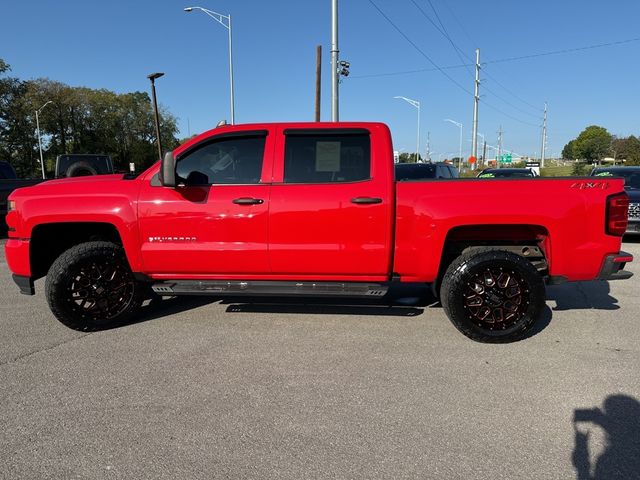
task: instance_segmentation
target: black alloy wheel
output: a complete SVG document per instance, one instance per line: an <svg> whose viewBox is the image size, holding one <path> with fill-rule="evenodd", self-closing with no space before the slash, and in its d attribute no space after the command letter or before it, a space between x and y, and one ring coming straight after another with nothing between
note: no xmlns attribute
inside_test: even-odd
<svg viewBox="0 0 640 480"><path fill-rule="evenodd" d="M121 247L109 242L96 241L77 245L64 252L52 265L47 276L46 287L47 300L54 315L64 324L73 329L87 331L108 328L126 321L136 313L142 302L141 285L134 279Z"/></svg>
<svg viewBox="0 0 640 480"><path fill-rule="evenodd" d="M441 299L444 310L456 328L468 337L480 342L503 343L519 340L531 329L540 315L545 303L545 291L542 277L526 258L510 252L484 247L470 250L453 261L444 275L441 291Z"/></svg>

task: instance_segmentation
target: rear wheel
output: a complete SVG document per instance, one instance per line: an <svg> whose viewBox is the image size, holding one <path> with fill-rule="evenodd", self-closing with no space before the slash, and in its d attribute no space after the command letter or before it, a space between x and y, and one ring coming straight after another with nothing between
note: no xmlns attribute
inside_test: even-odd
<svg viewBox="0 0 640 480"><path fill-rule="evenodd" d="M504 343L521 339L533 326L540 315L545 303L545 290L541 276L528 260L514 253L488 248L479 248L463 254L451 263L444 276L441 291L441 301L447 315L457 329L470 338L479 342Z"/></svg>
<svg viewBox="0 0 640 480"><path fill-rule="evenodd" d="M134 279L121 247L109 242L95 241L77 245L66 251L56 259L50 268L46 280L46 296L51 310L58 320L70 328L85 331L99 330L118 325L130 319L140 308L144 295L143 286Z"/></svg>

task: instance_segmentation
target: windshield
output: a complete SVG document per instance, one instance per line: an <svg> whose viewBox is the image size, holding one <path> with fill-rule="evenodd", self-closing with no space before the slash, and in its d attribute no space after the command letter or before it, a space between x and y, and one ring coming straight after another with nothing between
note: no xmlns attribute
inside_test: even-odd
<svg viewBox="0 0 640 480"><path fill-rule="evenodd" d="M503 178L510 177L529 178L534 176L530 170L523 169L523 170L505 170L497 169L499 170L494 170L482 172L479 176L479 178Z"/></svg>

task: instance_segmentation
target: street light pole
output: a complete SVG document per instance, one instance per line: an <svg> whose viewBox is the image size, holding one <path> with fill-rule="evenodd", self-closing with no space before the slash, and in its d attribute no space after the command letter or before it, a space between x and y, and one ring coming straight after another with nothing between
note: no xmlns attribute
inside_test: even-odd
<svg viewBox="0 0 640 480"><path fill-rule="evenodd" d="M183 8L185 12L192 12L194 9L199 10L206 14L215 20L228 30L229 48L229 67L230 89L230 104L231 124L235 124L234 90L233 69L232 40L232 24L231 15L224 15L207 9L202 7L195 6Z"/></svg>
<svg viewBox="0 0 640 480"><path fill-rule="evenodd" d="M339 81L338 62L339 58L338 39L338 0L332 0L331 9L331 13L332 27L331 31L332 35L331 44L331 67L332 71L331 75L332 87L332 101L331 118L333 122L339 121Z"/></svg>
<svg viewBox="0 0 640 480"><path fill-rule="evenodd" d="M159 159L162 160L162 146L161 142L160 129L159 116L156 96L155 83L155 79L159 78L164 75L164 73L159 72L148 75L151 83L153 104L154 108L155 124L157 140L157 144Z"/></svg>
<svg viewBox="0 0 640 480"><path fill-rule="evenodd" d="M419 161L420 129L420 102L416 100L410 99L406 97L400 96L395 96L394 99L401 99L405 101L411 105L417 108L418 112L417 131L417 137L416 158L416 163L420 162Z"/></svg>
<svg viewBox="0 0 640 480"><path fill-rule="evenodd" d="M46 178L44 165L43 158L43 153L42 149L41 136L39 124L39 113L49 104L54 102L52 101L48 101L34 112L36 115L37 131L39 148L40 160L42 175L43 180Z"/></svg>
<svg viewBox="0 0 640 480"><path fill-rule="evenodd" d="M462 144L463 128L463 124L459 122L449 119L445 119L444 121L451 123L459 127L460 131L459 144L458 168L460 170L462 158Z"/></svg>

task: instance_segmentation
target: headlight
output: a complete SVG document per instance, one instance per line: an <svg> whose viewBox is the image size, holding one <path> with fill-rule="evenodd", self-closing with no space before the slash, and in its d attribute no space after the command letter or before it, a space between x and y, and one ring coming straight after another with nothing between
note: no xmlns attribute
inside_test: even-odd
<svg viewBox="0 0 640 480"><path fill-rule="evenodd" d="M7 207L7 212L10 212L16 209L16 204L15 200L8 200Z"/></svg>

